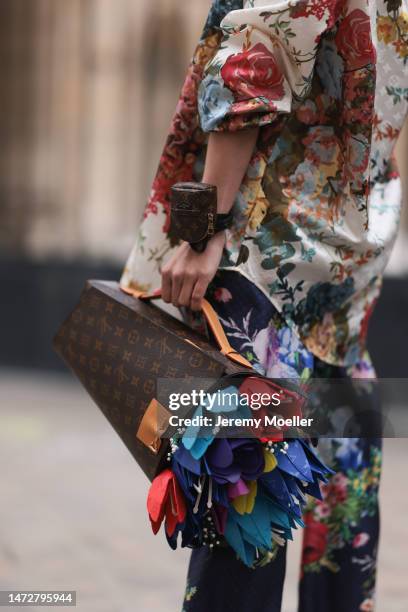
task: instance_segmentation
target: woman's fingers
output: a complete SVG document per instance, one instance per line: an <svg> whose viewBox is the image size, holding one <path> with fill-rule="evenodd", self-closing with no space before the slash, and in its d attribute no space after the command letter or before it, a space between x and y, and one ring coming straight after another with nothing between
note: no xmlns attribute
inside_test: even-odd
<svg viewBox="0 0 408 612"><path fill-rule="evenodd" d="M171 283L171 301L174 306L178 306L180 292L183 284L184 274L177 271L173 270L172 274Z"/></svg>
<svg viewBox="0 0 408 612"><path fill-rule="evenodd" d="M162 298L166 303L170 303L171 299L172 291L171 274L171 270L166 268L162 270L162 283L161 288Z"/></svg>
<svg viewBox="0 0 408 612"><path fill-rule="evenodd" d="M209 282L208 277L200 277L195 284L191 295L191 299L190 308L193 310L201 310L202 304L202 300L206 292Z"/></svg>
<svg viewBox="0 0 408 612"><path fill-rule="evenodd" d="M178 306L189 306L191 301L192 294L196 280L196 275L187 273L184 275L182 287L178 299Z"/></svg>
<svg viewBox="0 0 408 612"><path fill-rule="evenodd" d="M200 311L203 298L208 286L216 271L220 262L225 241L225 235L220 232L209 241L206 251L200 254L195 253L188 243L183 243L176 251L170 261L162 267L162 297L165 302L171 303L175 306L186 306Z"/></svg>

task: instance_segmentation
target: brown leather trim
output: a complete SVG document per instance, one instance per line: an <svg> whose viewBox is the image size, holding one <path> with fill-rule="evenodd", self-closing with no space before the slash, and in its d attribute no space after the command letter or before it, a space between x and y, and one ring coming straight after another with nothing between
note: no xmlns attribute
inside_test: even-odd
<svg viewBox="0 0 408 612"><path fill-rule="evenodd" d="M158 454L162 443L161 437L165 432L169 425L169 417L171 413L157 400L154 397L149 404L140 423L139 427L136 434L137 439L143 443L149 450L155 454Z"/></svg>
<svg viewBox="0 0 408 612"><path fill-rule="evenodd" d="M219 346L221 353L223 354L231 360L245 367L252 369L252 365L240 354L234 350L231 346L215 311L209 302L205 298L202 301L202 310L208 324ZM161 298L161 292L158 290L151 294L122 286L121 289L125 292L138 298L146 300Z"/></svg>

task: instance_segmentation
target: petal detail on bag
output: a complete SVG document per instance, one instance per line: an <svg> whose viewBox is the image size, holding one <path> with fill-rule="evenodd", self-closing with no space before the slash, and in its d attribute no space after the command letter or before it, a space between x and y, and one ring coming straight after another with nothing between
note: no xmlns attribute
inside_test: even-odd
<svg viewBox="0 0 408 612"><path fill-rule="evenodd" d="M158 532L164 519L166 524L166 532L170 537L174 532L177 524L184 522L186 515L186 506L183 494L173 472L169 469L164 469L153 481L149 490L147 501L147 507L154 535Z"/></svg>

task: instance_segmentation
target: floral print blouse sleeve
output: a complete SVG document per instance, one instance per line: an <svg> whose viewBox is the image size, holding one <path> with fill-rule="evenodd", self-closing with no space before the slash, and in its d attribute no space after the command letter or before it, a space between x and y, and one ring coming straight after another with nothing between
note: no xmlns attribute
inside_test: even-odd
<svg viewBox="0 0 408 612"><path fill-rule="evenodd" d="M201 181L208 138L213 131L237 130L260 125L259 137L234 202L232 225L226 233L226 244L219 268L239 272L260 288L302 340L307 349L322 360L333 365L352 365L364 354L369 322L381 289L383 274L396 238L401 210L401 182L393 155L395 144L408 113L408 0L212 0L207 20L189 65L134 245L127 259L121 279L122 285L148 291L160 287L162 267L178 246L169 233L171 185L179 181Z"/></svg>
<svg viewBox="0 0 408 612"><path fill-rule="evenodd" d="M248 0L230 4L243 7L228 12L221 21L220 28L224 35L217 51L205 67L203 77L198 92L198 107L201 127L204 132L215 131L231 131L258 125L265 125L274 121L279 113L290 113L293 101L303 99L310 87L319 38L336 18L337 0L323 0L319 2L312 0Z"/></svg>

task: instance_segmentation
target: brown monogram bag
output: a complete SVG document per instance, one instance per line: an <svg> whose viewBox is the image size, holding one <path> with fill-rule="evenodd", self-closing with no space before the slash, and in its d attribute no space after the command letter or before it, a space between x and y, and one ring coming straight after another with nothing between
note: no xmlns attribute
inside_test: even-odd
<svg viewBox="0 0 408 612"><path fill-rule="evenodd" d="M217 213L217 191L215 186L203 183L189 182L180 182L172 186L171 195L170 234L179 240L183 240L195 244L199 244L207 238L214 234L214 226Z"/></svg>
<svg viewBox="0 0 408 612"><path fill-rule="evenodd" d="M219 350L202 336L151 303L150 299L157 296L145 296L133 291L121 288L117 282L92 280L87 282L78 304L59 329L53 341L54 348L78 378L126 445L147 476L152 480L163 467L168 449L168 441L161 438L167 429L169 409L158 402L156 395L156 379L183 379L187 381L198 378L217 379L226 374L231 374L251 368L250 363L232 349L214 311L209 303L204 301L203 313L219 345Z"/></svg>

